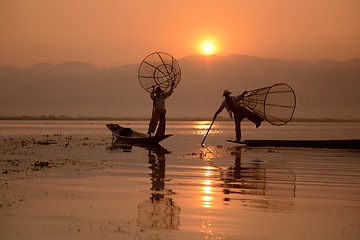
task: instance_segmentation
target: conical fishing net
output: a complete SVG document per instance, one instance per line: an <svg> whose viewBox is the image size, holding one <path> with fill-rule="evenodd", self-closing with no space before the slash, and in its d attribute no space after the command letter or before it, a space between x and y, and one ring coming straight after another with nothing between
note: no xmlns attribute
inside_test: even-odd
<svg viewBox="0 0 360 240"><path fill-rule="evenodd" d="M154 52L146 57L142 62L139 67L138 74L138 78L141 85L147 92L151 93L154 87L159 87L166 92L170 90L173 85L173 89L179 84L181 77L181 72L180 67L175 58L168 54L163 52Z"/></svg>
<svg viewBox="0 0 360 240"><path fill-rule="evenodd" d="M283 125L290 121L293 115L295 109L296 103L296 99L294 91L291 87L284 83L277 83L272 86L253 90L249 91L241 101L241 105L242 104L250 109L266 120L270 123L278 126Z"/></svg>

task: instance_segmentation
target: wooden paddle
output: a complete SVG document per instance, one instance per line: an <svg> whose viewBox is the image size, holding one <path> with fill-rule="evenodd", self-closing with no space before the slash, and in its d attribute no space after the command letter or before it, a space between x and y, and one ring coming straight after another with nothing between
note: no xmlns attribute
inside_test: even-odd
<svg viewBox="0 0 360 240"><path fill-rule="evenodd" d="M213 124L216 119L216 117L214 117L212 122L204 138L201 143L201 146L204 147L204 145L203 144L211 128Z"/></svg>

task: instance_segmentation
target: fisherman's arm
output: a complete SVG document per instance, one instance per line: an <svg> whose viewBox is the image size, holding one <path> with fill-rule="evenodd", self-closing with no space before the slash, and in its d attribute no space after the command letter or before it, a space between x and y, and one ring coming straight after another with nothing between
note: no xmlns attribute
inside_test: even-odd
<svg viewBox="0 0 360 240"><path fill-rule="evenodd" d="M168 91L170 92L163 93L162 95L164 98L168 98L172 93L172 91Z"/></svg>
<svg viewBox="0 0 360 240"><path fill-rule="evenodd" d="M225 101L223 101L219 108L216 112L213 117L213 119L216 119L217 115L221 112L222 112L222 111L225 107Z"/></svg>
<svg viewBox="0 0 360 240"><path fill-rule="evenodd" d="M243 99L248 92L248 91L245 90L244 92L236 97L237 100L239 100Z"/></svg>
<svg viewBox="0 0 360 240"><path fill-rule="evenodd" d="M152 88L152 92L150 94L150 98L154 100L155 96L155 85L153 85Z"/></svg>
<svg viewBox="0 0 360 240"><path fill-rule="evenodd" d="M167 97L168 99L169 95L170 97L173 92L174 86L174 82L172 82L171 87L169 91L169 92L164 93L163 95L166 99Z"/></svg>

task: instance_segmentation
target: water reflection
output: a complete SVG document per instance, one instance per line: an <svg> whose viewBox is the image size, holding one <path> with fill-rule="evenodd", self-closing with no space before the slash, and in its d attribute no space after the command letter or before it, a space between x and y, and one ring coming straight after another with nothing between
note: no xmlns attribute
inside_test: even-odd
<svg viewBox="0 0 360 240"><path fill-rule="evenodd" d="M234 201L239 201L244 206L248 207L280 211L285 210L290 210L294 208L293 198L296 196L296 180L295 173L287 168L283 168L278 165L272 167L267 163L260 160L256 160L249 163L243 163L241 159L243 148L239 147L232 150L230 154L235 158L234 166L220 172L220 178L223 183L221 185L224 195L223 201L227 202Z"/></svg>
<svg viewBox="0 0 360 240"><path fill-rule="evenodd" d="M204 175L205 178L203 182L203 194L204 194L203 198L202 207L207 208L211 208L212 206L212 187L213 181L211 180L213 171L217 169L216 168L209 166L207 166L203 169L205 170Z"/></svg>
<svg viewBox="0 0 360 240"><path fill-rule="evenodd" d="M194 122L194 124L192 128L195 129L194 133L198 135L205 135L208 130L210 126L212 121L196 121L198 122ZM222 133L221 129L220 131L215 123L210 130L211 134L220 134Z"/></svg>
<svg viewBox="0 0 360 240"><path fill-rule="evenodd" d="M166 154L170 153L160 145L159 145L148 148L148 156L151 172L149 175L151 176L151 196L147 199L138 205L138 218L137 223L138 227L143 228L163 229L178 230L180 223L180 209L169 196L173 193L171 189L165 189L165 167L166 169L165 158Z"/></svg>
<svg viewBox="0 0 360 240"><path fill-rule="evenodd" d="M178 230L180 225L180 218L179 216L181 209L172 199L170 196L174 194L172 190L165 187L166 155L171 153L160 144L152 145L132 145L124 143L120 141L115 141L106 149L116 152L132 152L133 148L139 147L147 150L147 156L149 165L149 169L151 169L150 177L151 183L151 189L150 197L138 204L138 213L137 226L144 229L153 229L162 230L166 229L173 230Z"/></svg>
<svg viewBox="0 0 360 240"><path fill-rule="evenodd" d="M111 145L106 148L106 150L113 152L131 152L133 147L133 145L126 144L119 141L116 141L111 144Z"/></svg>
<svg viewBox="0 0 360 240"><path fill-rule="evenodd" d="M242 166L241 158L242 148L241 147L234 149L236 150L230 153L235 157L234 167L229 167L227 171L221 171L221 179L224 183L222 184L223 190L226 195L234 193L235 194L250 195L265 195L266 181L265 183L266 175L266 170L263 165L261 161L250 162L249 166Z"/></svg>
<svg viewBox="0 0 360 240"><path fill-rule="evenodd" d="M241 147L235 147L227 148L217 147L217 149L205 149L200 156L200 160L208 165L201 168L200 175L202 179L199 188L199 194L201 194L200 205L204 210L201 217L200 232L204 234L204 239L225 239L226 225L233 226L230 222L235 216L244 214L243 209L277 212L286 212L293 211L295 207L294 199L296 190L296 180L294 170L276 162L269 162L268 158L264 159L260 157L257 159L249 161L248 156L243 153L248 149ZM239 218L235 217L238 221Z"/></svg>

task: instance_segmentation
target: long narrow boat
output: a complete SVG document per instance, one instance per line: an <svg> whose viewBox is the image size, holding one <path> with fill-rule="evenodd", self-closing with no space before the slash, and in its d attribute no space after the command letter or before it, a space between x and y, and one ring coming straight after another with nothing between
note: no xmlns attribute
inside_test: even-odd
<svg viewBox="0 0 360 240"><path fill-rule="evenodd" d="M360 139L338 140L248 140L237 142L232 139L228 139L227 141L236 143L243 144L250 147L288 147L311 148L319 148L340 149L360 149Z"/></svg>
<svg viewBox="0 0 360 240"><path fill-rule="evenodd" d="M112 132L113 136L117 141L121 141L125 143L134 144L157 144L161 141L171 136L173 134L169 134L161 136L153 136L149 137L149 135L139 132L133 130L129 128L125 128L117 124L110 123L112 124L106 124L106 127Z"/></svg>

